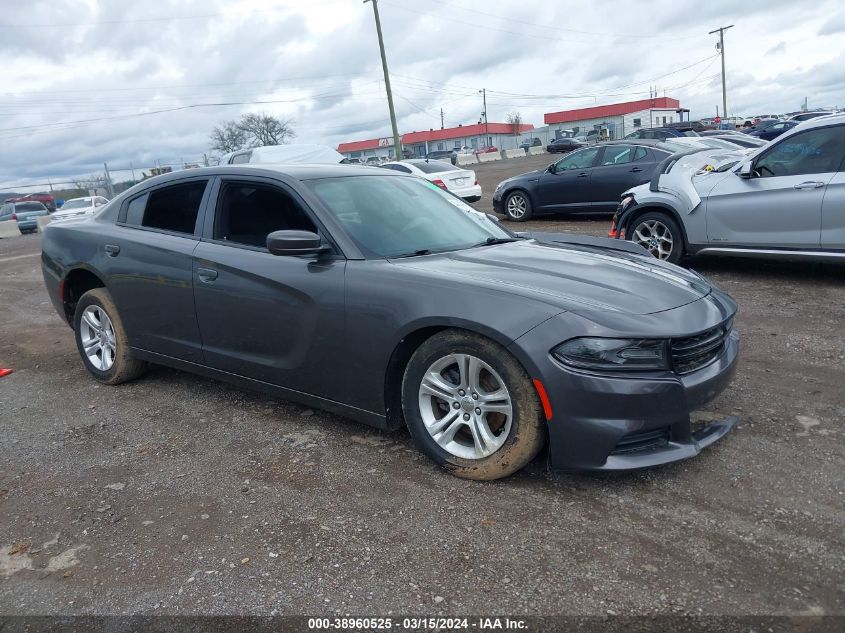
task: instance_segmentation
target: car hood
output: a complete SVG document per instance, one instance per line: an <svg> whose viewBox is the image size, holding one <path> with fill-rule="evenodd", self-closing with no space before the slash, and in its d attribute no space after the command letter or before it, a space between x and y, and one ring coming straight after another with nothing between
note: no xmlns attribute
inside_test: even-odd
<svg viewBox="0 0 845 633"><path fill-rule="evenodd" d="M731 150L713 149L698 152L680 157L667 173L655 174L652 182L634 187L624 192L622 197L632 194L635 200L642 200L655 190L671 196L678 201L679 210L689 214L700 204L702 195L711 189L716 180L723 178L726 172L714 171L727 163L738 162L747 158L755 150Z"/></svg>
<svg viewBox="0 0 845 633"><path fill-rule="evenodd" d="M581 314L599 310L639 315L655 313L686 305L709 294L712 288L704 279L694 273L652 258L598 247L575 245L543 244L529 239L522 241L404 259L392 260L395 265L442 278L443 287L455 282L486 288L495 293L508 292L546 303L562 310Z"/></svg>

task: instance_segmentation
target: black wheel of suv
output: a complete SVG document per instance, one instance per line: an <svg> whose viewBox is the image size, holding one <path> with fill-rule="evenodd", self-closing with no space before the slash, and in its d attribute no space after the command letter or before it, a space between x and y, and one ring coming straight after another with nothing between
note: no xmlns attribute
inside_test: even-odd
<svg viewBox="0 0 845 633"><path fill-rule="evenodd" d="M665 213L659 212L647 212L630 223L630 228L626 233L626 238L640 245L647 250L656 258L675 264L679 264L684 252L684 242L681 230L675 219Z"/></svg>
<svg viewBox="0 0 845 633"><path fill-rule="evenodd" d="M99 381L106 384L115 385L135 379L143 373L147 363L131 358L129 351L128 340L120 316L108 291L104 288L96 288L83 294L77 304L73 321L76 343L86 369Z"/></svg>
<svg viewBox="0 0 845 633"><path fill-rule="evenodd" d="M532 215L532 207L531 202L527 194L520 189L511 193L506 197L504 205L506 217L510 220L520 222L526 221L530 219Z"/></svg>
<svg viewBox="0 0 845 633"><path fill-rule="evenodd" d="M425 341L413 355L407 366L402 383L402 404L405 420L418 447L437 463L459 477L478 480L492 480L507 476L521 469L539 452L546 440L545 420L541 403L530 379L520 364L508 351L489 339L462 330L445 330Z"/></svg>

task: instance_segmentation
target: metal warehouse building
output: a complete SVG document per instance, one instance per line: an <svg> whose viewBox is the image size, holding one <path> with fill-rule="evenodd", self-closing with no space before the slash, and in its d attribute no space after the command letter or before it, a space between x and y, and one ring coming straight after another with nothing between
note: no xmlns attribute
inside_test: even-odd
<svg viewBox="0 0 845 633"><path fill-rule="evenodd" d="M548 128L548 137L551 139L568 135L569 130L578 135L583 135L592 130L599 130L601 138L607 140L620 139L642 127L657 127L680 121L680 102L674 98L660 97L628 102L547 113L543 116Z"/></svg>
<svg viewBox="0 0 845 633"><path fill-rule="evenodd" d="M533 130L534 126L530 124L520 124L517 130L511 123L497 123L489 122L449 128L407 133L401 136L401 142L404 148L410 150L415 156L422 157L430 151L468 148L475 149L486 146L494 146L501 150L516 148L524 139L523 135ZM395 156L392 137L340 143L336 150L347 158L365 159L371 156L390 158Z"/></svg>

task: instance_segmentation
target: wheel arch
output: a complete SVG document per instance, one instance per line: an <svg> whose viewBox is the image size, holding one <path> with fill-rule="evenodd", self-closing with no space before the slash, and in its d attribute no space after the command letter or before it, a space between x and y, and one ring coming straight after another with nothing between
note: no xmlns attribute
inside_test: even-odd
<svg viewBox="0 0 845 633"><path fill-rule="evenodd" d="M624 229L627 240L628 229L633 226L634 222L643 215L650 212L658 212L663 213L671 217L679 226L682 234L683 244L683 250L682 254L688 254L689 246L689 241L684 223L681 219L680 214L671 206L667 204L659 202L645 202L635 206L627 212L623 226L617 229Z"/></svg>
<svg viewBox="0 0 845 633"><path fill-rule="evenodd" d="M490 339L509 351L512 341L497 331L477 323L455 319L430 319L413 325L405 330L394 346L385 370L384 381L384 396L385 416L387 428L393 430L403 427L405 423L401 405L402 383L407 365L416 350L427 340L440 332L448 329L461 330ZM529 369L520 357L516 356L518 361L528 373Z"/></svg>
<svg viewBox="0 0 845 633"><path fill-rule="evenodd" d="M61 297L65 318L68 323L73 327L73 318L78 301L84 293L95 288L105 288L107 287L101 275L89 268L80 267L69 270L62 280L61 285Z"/></svg>

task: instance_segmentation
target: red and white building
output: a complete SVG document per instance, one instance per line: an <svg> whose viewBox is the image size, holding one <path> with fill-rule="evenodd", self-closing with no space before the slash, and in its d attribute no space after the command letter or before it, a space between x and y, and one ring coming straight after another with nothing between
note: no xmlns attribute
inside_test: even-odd
<svg viewBox="0 0 845 633"><path fill-rule="evenodd" d="M400 139L403 147L419 157L425 156L429 151L468 148L475 149L486 146L494 146L501 150L515 148L524 140L524 135L534 130L533 124L519 124L517 131L512 124L488 122L442 129L431 129L427 131L416 131L403 134ZM395 156L392 137L340 143L336 150L347 158L365 159L371 156L391 158Z"/></svg>
<svg viewBox="0 0 845 633"><path fill-rule="evenodd" d="M610 140L622 138L642 127L658 127L680 121L680 102L676 99L665 97L657 97L647 99L547 113L544 116L544 123L548 124L548 139L564 136L571 131L580 136L592 130L599 130L602 137Z"/></svg>

